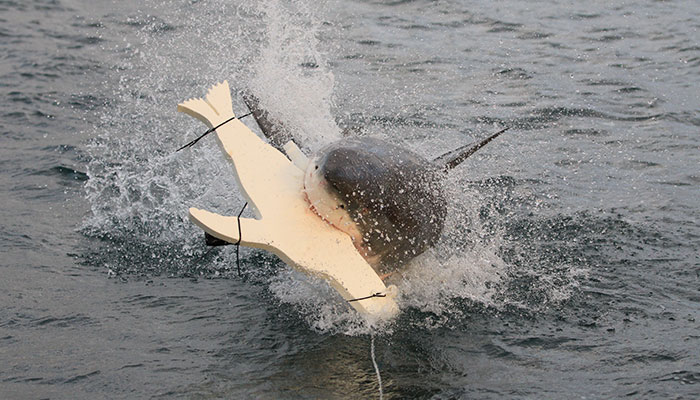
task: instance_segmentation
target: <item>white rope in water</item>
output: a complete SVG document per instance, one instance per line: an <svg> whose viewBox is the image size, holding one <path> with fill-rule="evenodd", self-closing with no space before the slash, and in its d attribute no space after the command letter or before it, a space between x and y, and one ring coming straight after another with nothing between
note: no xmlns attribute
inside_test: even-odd
<svg viewBox="0 0 700 400"><path fill-rule="evenodd" d="M379 388L379 400L383 400L383 389L381 377L378 365L376 361L375 354L375 339L373 335L371 337L371 355L372 361L376 374L378 382Z"/></svg>

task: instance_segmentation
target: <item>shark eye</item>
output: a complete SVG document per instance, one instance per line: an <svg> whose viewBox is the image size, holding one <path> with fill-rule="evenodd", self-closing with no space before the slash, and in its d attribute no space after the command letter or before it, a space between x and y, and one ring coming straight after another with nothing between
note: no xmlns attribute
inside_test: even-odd
<svg viewBox="0 0 700 400"><path fill-rule="evenodd" d="M345 209L345 205L344 204L340 204L339 207L339 208L344 209Z"/></svg>
<svg viewBox="0 0 700 400"><path fill-rule="evenodd" d="M319 167L317 164L315 167L316 171Z"/></svg>

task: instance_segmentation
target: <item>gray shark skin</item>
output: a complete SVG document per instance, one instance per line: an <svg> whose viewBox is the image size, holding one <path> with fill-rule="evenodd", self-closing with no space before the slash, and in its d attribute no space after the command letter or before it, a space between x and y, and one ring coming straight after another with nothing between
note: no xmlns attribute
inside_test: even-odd
<svg viewBox="0 0 700 400"><path fill-rule="evenodd" d="M312 156L304 176L304 191L311 208L322 218L351 237L357 249L372 267L381 274L387 274L396 270L437 243L442 233L447 213L447 199L444 184L448 172L489 142L507 130L506 128L475 144L463 146L431 161L409 150L376 138L362 137L346 138L325 146ZM259 102L253 94L245 93L243 98L264 134L277 148L285 140L290 138L289 131L280 122L270 119L267 112L258 108Z"/></svg>
<svg viewBox="0 0 700 400"><path fill-rule="evenodd" d="M400 147L375 138L347 138L320 149L311 167L327 182L326 189L333 198L340 200L339 207L347 212L361 234L361 243L355 245L374 268L385 272L400 265L422 253L437 242L443 229L447 211L447 202L443 187L444 173L441 168L415 153Z"/></svg>

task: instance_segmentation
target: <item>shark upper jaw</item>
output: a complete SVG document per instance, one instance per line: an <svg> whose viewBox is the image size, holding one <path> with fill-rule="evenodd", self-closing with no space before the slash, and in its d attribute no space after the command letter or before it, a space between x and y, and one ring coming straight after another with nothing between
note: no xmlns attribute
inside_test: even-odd
<svg viewBox="0 0 700 400"><path fill-rule="evenodd" d="M349 213L345 202L340 201L335 193L333 193L329 184L312 162L311 162L305 174L304 185L304 195L310 209L318 216L330 225L339 230L349 235L354 245L358 251L368 263L376 270L381 257L371 254L371 249L367 248L364 242L362 233L357 224L352 218Z"/></svg>

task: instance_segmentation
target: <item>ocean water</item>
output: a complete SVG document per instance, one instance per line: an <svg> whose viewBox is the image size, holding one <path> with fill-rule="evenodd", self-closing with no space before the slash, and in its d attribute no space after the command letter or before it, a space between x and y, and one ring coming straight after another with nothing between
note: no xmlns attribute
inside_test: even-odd
<svg viewBox="0 0 700 400"><path fill-rule="evenodd" d="M380 388L370 355L370 337L374 337L383 398L688 398L700 398L700 10L694 1L589 2L559 1L329 1L162 1L0 0L0 201L0 399L261 398L380 398ZM411 264L399 282L401 315L388 325L368 326L324 283L296 272L265 252L241 248L241 276L233 247L209 250L186 214L191 205L234 216L243 205L230 168L211 137L180 153L174 151L204 131L204 125L176 111L177 102L203 95L209 86L226 78L234 91L249 89L259 94L262 106L287 124L308 153L347 134L383 137L431 158L505 127L512 128L451 173L449 222L437 247ZM234 92L234 110L245 109Z"/></svg>

